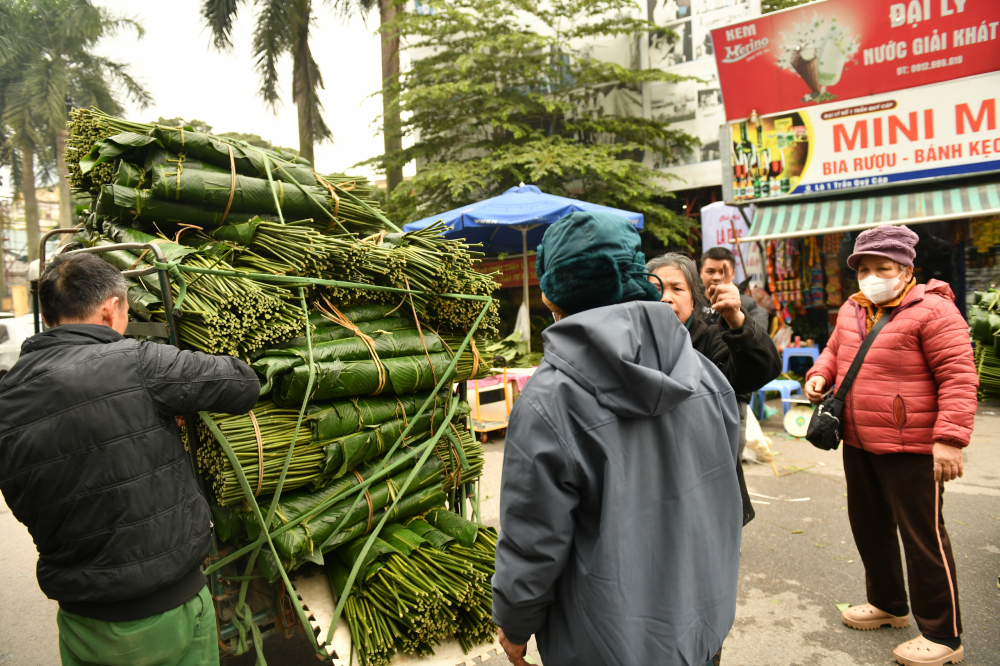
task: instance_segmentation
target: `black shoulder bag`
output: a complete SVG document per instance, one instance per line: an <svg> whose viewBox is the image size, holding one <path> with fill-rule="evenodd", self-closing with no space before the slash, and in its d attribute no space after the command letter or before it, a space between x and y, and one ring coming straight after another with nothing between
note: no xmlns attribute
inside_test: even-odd
<svg viewBox="0 0 1000 666"><path fill-rule="evenodd" d="M807 430L806 439L817 448L825 450L837 450L841 440L840 427L842 410L847 396L865 358L877 335L889 320L892 310L888 309L875 324L865 338L841 384L835 394L828 395L812 414Z"/></svg>

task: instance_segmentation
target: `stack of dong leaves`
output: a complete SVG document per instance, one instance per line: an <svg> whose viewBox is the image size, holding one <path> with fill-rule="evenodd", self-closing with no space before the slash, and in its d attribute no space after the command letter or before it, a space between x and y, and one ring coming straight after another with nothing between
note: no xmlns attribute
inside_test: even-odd
<svg viewBox="0 0 1000 666"><path fill-rule="evenodd" d="M984 292L975 292L973 305L969 313L970 331L976 347L975 359L979 380L978 396L980 400L1000 399L1000 291L992 288Z"/></svg>
<svg viewBox="0 0 1000 666"><path fill-rule="evenodd" d="M255 274L313 278L416 291L406 301L407 313L435 330L468 331L481 312L480 302L450 298L448 294L489 295L498 287L494 279L475 270L479 254L460 241L444 239L441 224L413 233L400 233L381 213L368 180L339 174L319 175L301 158L180 127L146 125L113 118L93 109L72 111L66 159L75 190L92 198L84 227L87 243L156 242L169 261L215 272L194 278L178 305L180 340L190 348L248 358L268 346L302 333L303 319L297 308L295 282L280 284L252 279ZM339 307L369 303L402 305L399 292L303 284L311 298L324 295ZM155 277L131 280L130 300L137 314L154 321L165 321L159 283ZM153 255L141 252L118 252L113 261L123 269L144 269L152 265ZM497 324L497 307L493 303L478 331L487 335ZM171 286L174 301L182 289L175 281Z"/></svg>
<svg viewBox="0 0 1000 666"><path fill-rule="evenodd" d="M91 109L72 112L67 158L74 190L92 196L80 240L93 248L126 243L156 245L166 264L159 264L151 249L108 250L99 255L123 271L169 267L171 295L167 300L156 272L129 279L128 302L133 319L166 322L165 302L172 301L181 347L242 358L260 375L262 396L249 415L204 414L198 426L197 465L212 501L217 537L239 550L272 538L246 565L273 582L308 562L326 567L362 664L386 664L398 650L427 655L443 638L454 635L466 649L493 638L490 585L496 534L459 514L479 518L474 488L483 466L483 450L463 425L469 408L451 395L452 383L490 375L480 336L496 329L496 308L487 298L497 283L474 269L479 255L460 242L444 239L441 226L403 234L382 215L368 181L339 174L319 175L300 157L182 128L131 123Z"/></svg>

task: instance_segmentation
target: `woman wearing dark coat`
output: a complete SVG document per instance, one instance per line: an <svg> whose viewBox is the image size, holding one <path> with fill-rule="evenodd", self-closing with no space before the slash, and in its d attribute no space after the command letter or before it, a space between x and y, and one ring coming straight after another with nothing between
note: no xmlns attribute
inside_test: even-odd
<svg viewBox="0 0 1000 666"><path fill-rule="evenodd" d="M777 377L781 371L781 358L769 336L741 305L738 289L732 284L713 285L712 305L705 299L695 263L682 253L667 253L647 262L647 269L663 282L664 294L661 301L670 305L689 331L693 347L717 366L722 371L740 400L748 402L752 393ZM713 312L719 314L714 323L707 322Z"/></svg>
<svg viewBox="0 0 1000 666"><path fill-rule="evenodd" d="M721 370L741 401L748 402L751 394L778 376L781 371L781 360L771 339L741 305L739 290L732 284L713 285L709 290L712 304L706 299L696 266L690 258L680 253L668 253L655 258L647 263L647 270L652 274L651 281L660 283L663 303L668 304L688 329L692 346ZM754 516L741 467L738 463L737 471L743 503L743 525L747 524ZM720 666L721 648L711 664ZM710 317L716 320L712 323L706 323Z"/></svg>

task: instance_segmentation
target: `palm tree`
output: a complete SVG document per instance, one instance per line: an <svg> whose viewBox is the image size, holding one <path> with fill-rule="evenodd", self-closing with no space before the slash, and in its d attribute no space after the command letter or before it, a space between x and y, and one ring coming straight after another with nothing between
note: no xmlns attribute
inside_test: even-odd
<svg viewBox="0 0 1000 666"><path fill-rule="evenodd" d="M293 61L293 98L297 109L299 136L299 155L314 164L314 144L331 139L332 135L322 116L323 107L317 94L324 86L319 68L312 55L309 43L310 29L315 20L312 0L253 0L259 9L252 44L252 51L256 62L255 68L262 81L259 94L274 111L280 99L279 95L277 62L283 54L291 54ZM247 0L203 0L202 14L212 32L214 45L221 50L232 49L232 26L240 7Z"/></svg>
<svg viewBox="0 0 1000 666"><path fill-rule="evenodd" d="M91 52L100 40L128 28L142 36L142 27L132 19L116 15L85 0L10 0L4 3L0 21L0 86L4 87L0 101L0 121L7 129L5 138L17 148L6 153L20 155L20 186L24 196L30 258L36 258L39 232L34 189L34 156L44 147L53 143L59 177L60 219L63 225L71 223L73 210L65 158L68 110L74 106L98 106L110 113L119 114L124 112L109 84L118 84L139 106L146 107L152 97L129 75L127 66Z"/></svg>
<svg viewBox="0 0 1000 666"><path fill-rule="evenodd" d="M397 95L400 71L399 51L400 47L400 38L395 19L402 11L401 0L335 0L335 5L339 7L345 16L357 14L364 18L378 5L380 16L381 58L382 71L383 135L385 154L395 154L402 149L401 121ZM392 192L403 180L402 166L386 171L387 185L387 194Z"/></svg>
<svg viewBox="0 0 1000 666"><path fill-rule="evenodd" d="M315 19L312 0L252 0L259 9L252 44L255 67L262 80L260 95L273 110L279 102L277 60L286 53L293 57L293 98L297 108L299 132L299 154L314 163L314 143L332 139L332 133L324 121L317 90L324 88L319 67L313 58L309 44L309 30ZM400 115L394 96L388 92L395 89L399 74L399 35L391 27L394 17L400 12L401 0L324 0L329 4L340 9L346 15L357 14L365 16L378 5L382 30L383 116L383 132L386 152L401 150ZM233 22L240 8L248 0L203 0L202 14L212 32L214 45L221 50L232 49L231 37ZM387 174L389 192L402 180L402 168Z"/></svg>

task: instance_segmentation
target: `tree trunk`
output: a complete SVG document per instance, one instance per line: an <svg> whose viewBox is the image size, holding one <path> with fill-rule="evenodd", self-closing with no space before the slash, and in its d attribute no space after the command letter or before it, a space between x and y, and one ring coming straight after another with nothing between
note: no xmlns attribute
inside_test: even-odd
<svg viewBox="0 0 1000 666"><path fill-rule="evenodd" d="M297 115L299 139L299 153L301 157L309 161L315 171L313 133L311 111L313 90L311 84L309 73L309 67L311 55L308 45L308 22L303 29L304 34L299 37L297 47L294 52L293 61L293 90L294 102L297 108Z"/></svg>
<svg viewBox="0 0 1000 666"><path fill-rule="evenodd" d="M296 96L297 113L298 117L299 145L299 155L310 163L315 170L316 167L314 159L314 147L309 126L309 112L307 108L307 103L299 101L299 96Z"/></svg>
<svg viewBox="0 0 1000 666"><path fill-rule="evenodd" d="M402 150L401 122L398 100L394 91L399 82L400 63L399 58L399 49L400 41L398 31L393 30L381 33L381 51L383 86L382 90L384 151L387 156ZM380 0L380 19L382 27L394 20L399 12L398 0ZM403 180L402 167L387 171L387 193L391 193Z"/></svg>
<svg viewBox="0 0 1000 666"><path fill-rule="evenodd" d="M69 176L65 158L66 145L68 130L63 127L56 130L55 137L55 147L57 160L59 200L59 226L65 228L75 226L74 208L70 190Z"/></svg>
<svg viewBox="0 0 1000 666"><path fill-rule="evenodd" d="M22 165L22 193L24 200L25 217L29 262L39 258L39 247L40 235L37 202L35 188L35 179L33 161L33 154L31 146L24 142L21 149Z"/></svg>

